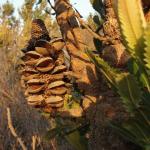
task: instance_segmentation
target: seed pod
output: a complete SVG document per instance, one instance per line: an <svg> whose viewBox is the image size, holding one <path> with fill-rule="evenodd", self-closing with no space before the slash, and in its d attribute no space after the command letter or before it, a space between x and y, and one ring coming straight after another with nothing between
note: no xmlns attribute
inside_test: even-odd
<svg viewBox="0 0 150 150"><path fill-rule="evenodd" d="M64 85L65 85L65 82L63 81L56 81L51 83L50 83L48 87L48 89L50 89Z"/></svg>
<svg viewBox="0 0 150 150"><path fill-rule="evenodd" d="M28 81L35 78L38 78L40 76L37 74L32 74L34 75L24 76L23 74L22 78L24 81Z"/></svg>
<svg viewBox="0 0 150 150"><path fill-rule="evenodd" d="M30 51L25 54L26 57L30 57L36 59L37 59L39 58L43 56L41 54L36 52L37 51Z"/></svg>
<svg viewBox="0 0 150 150"><path fill-rule="evenodd" d="M36 63L37 65L38 59L31 59L33 60L29 60L24 63L27 65L34 66Z"/></svg>
<svg viewBox="0 0 150 150"><path fill-rule="evenodd" d="M36 70L36 69L28 67L24 67L26 68L20 71L22 72L19 73L24 74L28 73L31 74L35 74L39 72Z"/></svg>
<svg viewBox="0 0 150 150"><path fill-rule="evenodd" d="M62 86L63 87L57 87L55 88L50 90L51 92L51 94L56 95L63 95L67 92L67 88Z"/></svg>
<svg viewBox="0 0 150 150"><path fill-rule="evenodd" d="M57 52L61 51L65 45L64 41L61 39L54 39L54 40L50 42L54 50Z"/></svg>
<svg viewBox="0 0 150 150"><path fill-rule="evenodd" d="M59 96L52 96L48 97L46 100L45 98L45 103L48 104L53 104L58 103L63 101L63 98Z"/></svg>
<svg viewBox="0 0 150 150"><path fill-rule="evenodd" d="M66 71L67 67L66 69L66 66L62 65L58 66L56 66L52 72L52 74L59 73L65 71Z"/></svg>
<svg viewBox="0 0 150 150"><path fill-rule="evenodd" d="M36 85L43 85L44 83L42 80L38 79L32 79L27 82L27 83L29 86Z"/></svg>
<svg viewBox="0 0 150 150"><path fill-rule="evenodd" d="M44 56L49 56L54 57L55 56L55 52L53 48L52 49L52 45L47 41L42 39L40 41L39 39L36 43L36 47L40 47L36 50L39 51L41 54L42 52ZM44 50L45 51L40 51L43 50L39 48L41 47L46 49L46 51Z"/></svg>
<svg viewBox="0 0 150 150"><path fill-rule="evenodd" d="M53 59L49 57L45 57L47 58L41 58L36 65L37 70L44 73L47 72L51 71L54 67Z"/></svg>
<svg viewBox="0 0 150 150"><path fill-rule="evenodd" d="M37 93L43 90L45 86L44 84L45 83L38 79L32 79L27 82L28 86L27 91L32 94Z"/></svg>
<svg viewBox="0 0 150 150"><path fill-rule="evenodd" d="M37 52L42 55L45 56L49 56L50 53L49 52L46 48L40 47L35 47L36 52Z"/></svg>
<svg viewBox="0 0 150 150"><path fill-rule="evenodd" d="M31 85L33 86L29 86L27 89L27 91L31 94L33 94L38 93L44 89L45 85Z"/></svg>
<svg viewBox="0 0 150 150"><path fill-rule="evenodd" d="M41 95L32 95L34 96L29 96L27 99L28 103L35 103L40 104L44 99L45 98Z"/></svg>

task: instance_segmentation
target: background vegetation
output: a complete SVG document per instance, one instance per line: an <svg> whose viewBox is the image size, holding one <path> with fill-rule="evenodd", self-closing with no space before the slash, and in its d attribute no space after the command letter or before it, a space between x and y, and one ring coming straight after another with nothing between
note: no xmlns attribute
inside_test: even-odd
<svg viewBox="0 0 150 150"><path fill-rule="evenodd" d="M76 16L83 30L84 42L85 49L88 49L87 53L89 57L95 65L90 63L86 68L95 68L98 73L98 80L94 80L93 75L93 70L89 69L86 74L82 74L83 81L85 76L90 74L90 81L84 88L86 94L97 98L94 103L82 103L85 108L85 121L90 124L90 128L86 129L86 133L84 137L88 142L88 148L93 150L137 150L142 148L146 150L150 149L149 108L149 88L149 47L149 36L150 28L143 25L149 23L149 12L150 4L146 1L142 1L142 6L140 1L133 0L133 2L118 0L115 6L116 7L118 19L113 9L112 0L90 0L95 10L95 14L90 14L85 21L80 20L79 14ZM16 135L21 138L27 149L38 149L42 150L53 149L71 150L75 148L78 149L88 149L83 141L79 143L77 138L60 136L60 143L53 138L56 133L52 132L46 137L49 127L54 120L48 119L35 109L28 106L24 97L20 84L20 77L17 72L18 63L22 54L21 50L30 38L31 23L33 19L38 18L44 20L51 37L61 37L61 33L67 42L69 38L63 33L62 23L57 16L58 12L56 10L56 17L57 21L50 15L52 11L47 0L39 1L40 5L36 5L37 0L25 0L18 12L20 18L15 18L13 4L8 1L0 7L0 94L0 149L4 150L15 149L17 150L21 148L19 143L10 131L8 124L8 108L10 108L12 123L15 128ZM89 60L83 63L74 57L76 61L78 60L78 65L73 68L77 73L78 67L85 66ZM81 58L88 60L84 53ZM128 8L134 7L134 13ZM67 137L72 146L66 142ZM134 16L138 15L137 19L133 20ZM124 11L129 12L127 17ZM58 131L62 127L61 122ZM67 3L72 8L73 6ZM144 15L147 21L144 20ZM71 47L69 52L72 52ZM135 33L137 36L133 37ZM86 108L87 105L91 107ZM70 22L69 26L72 27ZM126 8L123 6L129 6ZM93 92L91 95L91 89ZM81 138L77 135L76 137Z"/></svg>

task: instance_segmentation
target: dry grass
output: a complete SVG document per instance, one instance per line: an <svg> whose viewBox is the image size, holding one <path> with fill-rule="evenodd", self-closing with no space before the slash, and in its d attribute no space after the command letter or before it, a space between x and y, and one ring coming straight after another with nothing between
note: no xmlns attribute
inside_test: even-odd
<svg viewBox="0 0 150 150"><path fill-rule="evenodd" d="M20 87L19 77L17 73L16 68L17 57L19 54L15 47L11 49L0 49L0 149L3 150L11 150L20 149L20 146L16 139L13 137L8 127L7 116L6 108L9 107L11 112L11 117L13 126L15 129L19 137L21 137L23 140L28 149L32 149L32 141L35 141L35 136L36 138L36 150L40 149L51 149L51 146L49 142L45 140L44 136L49 126L49 125L48 121L41 116L40 113L28 106L26 102Z"/></svg>

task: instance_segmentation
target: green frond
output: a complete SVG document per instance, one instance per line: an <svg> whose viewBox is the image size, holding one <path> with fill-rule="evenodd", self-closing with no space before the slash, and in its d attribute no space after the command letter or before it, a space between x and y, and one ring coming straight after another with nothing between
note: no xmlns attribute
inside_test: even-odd
<svg viewBox="0 0 150 150"><path fill-rule="evenodd" d="M118 132L121 136L130 141L138 145L139 144L136 140L134 135L129 131L123 127L119 125L113 123L109 125L111 126L111 127Z"/></svg>
<svg viewBox="0 0 150 150"><path fill-rule="evenodd" d="M122 100L127 111L132 114L138 107L139 109L139 106L141 101L142 93L138 83L133 75L132 75L128 73L121 73L120 75L116 77L116 81L117 87L118 92Z"/></svg>
<svg viewBox="0 0 150 150"><path fill-rule="evenodd" d="M88 56L90 57L93 62L102 73L112 86L116 88L122 100L124 105L128 112L133 113L136 108L138 108L139 104L141 100L141 91L139 87L138 83L134 77L134 76L128 73L121 73L119 70L115 69L112 67L106 62L101 58L99 56L95 56L91 51L87 51Z"/></svg>
<svg viewBox="0 0 150 150"><path fill-rule="evenodd" d="M140 62L135 59L134 60L133 58L129 60L128 64L128 68L129 72L135 76L138 81L140 81L139 83L141 84L139 84L143 89L146 88L149 92L150 90L150 82L149 77L148 75L144 64Z"/></svg>
<svg viewBox="0 0 150 150"><path fill-rule="evenodd" d="M146 44L144 56L144 58L145 56L144 61L147 63L145 64L148 69L150 69L150 26L149 24L145 30L144 34L145 46Z"/></svg>
<svg viewBox="0 0 150 150"><path fill-rule="evenodd" d="M141 1L139 0L118 0L118 16L121 29L122 36L124 37L123 40L126 47L129 52L133 57L137 57L140 59L144 58L143 57L143 50L144 46L143 33L146 26L146 22L144 18L144 15L142 11Z"/></svg>
<svg viewBox="0 0 150 150"><path fill-rule="evenodd" d="M115 69L112 67L105 61L100 57L95 55L89 50L86 51L86 52L89 57L91 60L96 66L103 74L110 84L115 87L115 83L116 85L115 80L116 76L120 73L119 70Z"/></svg>
<svg viewBox="0 0 150 150"><path fill-rule="evenodd" d="M144 123L140 120L141 121L131 118L133 119L131 119L126 122L121 125L123 126L119 126L115 124L111 124L111 127L115 129L115 130L119 132L118 133L128 140L131 141L136 144L139 145L145 149L149 146L150 142L149 133L150 135L149 130L150 132L149 128L145 128L145 121Z"/></svg>

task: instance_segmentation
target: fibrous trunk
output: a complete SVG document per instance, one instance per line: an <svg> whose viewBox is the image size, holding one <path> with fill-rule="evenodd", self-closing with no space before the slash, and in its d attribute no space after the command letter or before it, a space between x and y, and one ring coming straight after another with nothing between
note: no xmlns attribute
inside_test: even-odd
<svg viewBox="0 0 150 150"><path fill-rule="evenodd" d="M124 66L128 59L129 58L125 50L125 48L122 43L121 38L119 27L115 12L113 6L113 0L104 0L105 12L105 18L103 26L104 37L105 36L107 40L103 42L105 43L104 44L103 57L113 65L118 66Z"/></svg>
<svg viewBox="0 0 150 150"><path fill-rule="evenodd" d="M104 42L103 57L113 65L122 66L124 66L128 60L129 59L129 55L126 53L125 48L122 43L121 34L120 35L119 25L116 16L113 6L113 3L116 5L115 3L118 2L115 0L104 0L105 12L105 18L103 26L104 37L105 36L107 40L105 41ZM149 21L150 23L150 10L149 12L150 5L150 1L146 0L142 0L143 8L143 9L145 13L145 17L148 23Z"/></svg>
<svg viewBox="0 0 150 150"><path fill-rule="evenodd" d="M55 6L54 8L56 12L56 16L58 24L59 24L62 35L64 40L66 44L66 47L71 57L71 68L74 73L78 75L78 79L77 81L79 89L83 91L85 95L84 98L83 104L86 103L85 106L89 105L85 102L95 101L99 94L98 84L99 85L98 79L96 75L96 71L94 66L86 55L84 51L84 50L86 47L84 44L82 35L80 25L76 17L76 12L72 7L69 1L70 0L55 0Z"/></svg>

